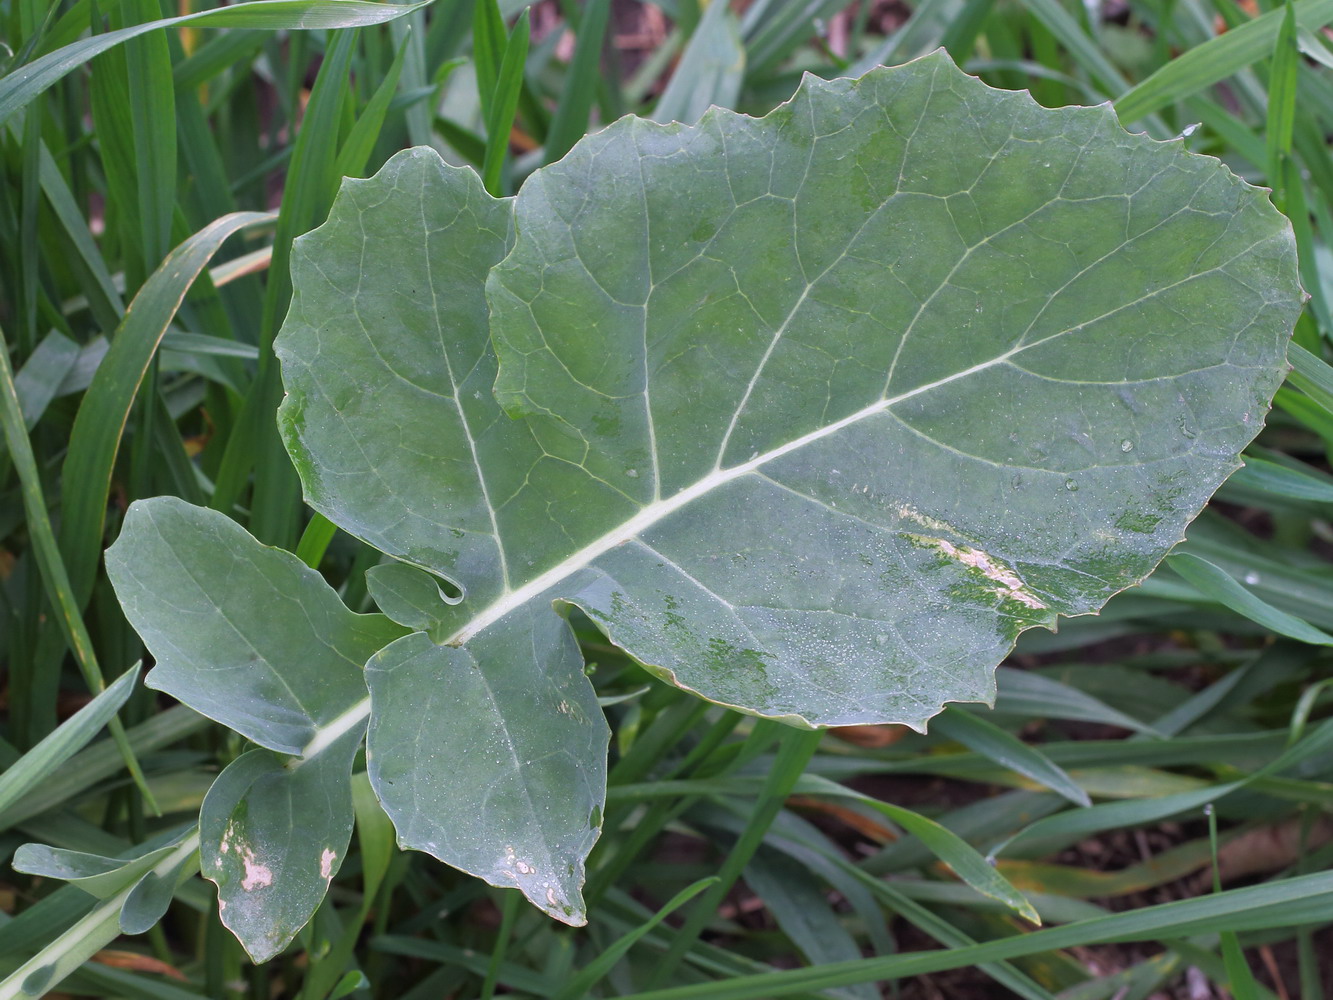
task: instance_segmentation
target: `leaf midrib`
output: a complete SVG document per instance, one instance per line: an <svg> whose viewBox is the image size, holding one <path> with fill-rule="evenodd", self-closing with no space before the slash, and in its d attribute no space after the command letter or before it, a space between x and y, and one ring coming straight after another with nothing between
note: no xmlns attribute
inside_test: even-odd
<svg viewBox="0 0 1333 1000"><path fill-rule="evenodd" d="M759 455L744 463L724 469L716 467L712 472L667 498L649 503L632 517L520 587L505 592L443 641L446 645L461 646L491 625L594 561L598 556L635 537L676 511L718 488L750 473L764 465L888 409L910 398L1007 362L1011 357L1046 340L1013 348L998 357L892 397L883 398L851 414Z"/></svg>

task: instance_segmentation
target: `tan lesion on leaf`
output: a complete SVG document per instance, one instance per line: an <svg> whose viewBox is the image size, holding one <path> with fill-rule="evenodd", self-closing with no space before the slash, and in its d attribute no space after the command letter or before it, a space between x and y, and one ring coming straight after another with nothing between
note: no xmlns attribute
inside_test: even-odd
<svg viewBox="0 0 1333 1000"><path fill-rule="evenodd" d="M273 876L271 869L258 861L253 848L241 838L234 821L228 823L219 845L219 853L228 854L234 848L241 862L244 872L241 884L242 890L249 892L272 885Z"/></svg>
<svg viewBox="0 0 1333 1000"><path fill-rule="evenodd" d="M241 888L248 893L257 889L267 887L272 884L273 878L271 869L257 861L254 852L247 846L241 845L240 850L245 873L241 883Z"/></svg>
<svg viewBox="0 0 1333 1000"><path fill-rule="evenodd" d="M1032 609L1046 609L1047 605L1030 591L1016 572L982 550L965 546L956 546L945 539L933 539L932 544L947 556L979 572L988 579L999 585L995 590L996 594L1003 598L1017 601Z"/></svg>
<svg viewBox="0 0 1333 1000"><path fill-rule="evenodd" d="M913 522L934 532L957 534L957 530L947 523L923 513L908 504L900 503L893 508L900 518Z"/></svg>

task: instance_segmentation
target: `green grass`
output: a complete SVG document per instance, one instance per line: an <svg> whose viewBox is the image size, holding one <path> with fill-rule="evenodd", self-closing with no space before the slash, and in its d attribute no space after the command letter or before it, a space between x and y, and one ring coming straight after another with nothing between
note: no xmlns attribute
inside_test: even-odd
<svg viewBox="0 0 1333 1000"><path fill-rule="evenodd" d="M1045 105L1112 101L1127 126L1220 158L1247 180L1268 186L1294 223L1310 303L1297 331L1292 374L1249 457L1165 568L1097 616L1024 638L1001 678L996 712L953 707L931 729L876 748L798 733L706 705L652 681L587 628L581 634L615 732L605 834L589 862L589 927L561 928L503 892L394 846L392 831L359 777L355 848L315 919L283 957L254 969L218 919L212 887L184 868L163 867L162 918L144 933L116 939L121 898L104 903L51 879L0 875L0 975L80 995L128 997L641 997L918 996L915 976L974 968L979 996L1147 997L1194 969L1238 998L1275 996L1258 978L1263 947L1287 956L1285 990L1310 1000L1329 982L1333 889L1330 637L1333 632L1333 370L1329 367L1333 285L1333 44L1333 0L1243 6L1228 0L1131 0L1116 21L1098 21L1073 0L922 0L886 34L880 6L757 0L739 8L666 1L656 46L627 47L609 0L567 1L532 14L489 0L394 7L351 0L273 0L193 12L144 0L0 0L0 659L5 679L0 760L0 857L30 840L113 857L188 828L216 771L244 750L238 738L138 687L102 736L114 688L56 733L59 724L143 657L100 568L129 500L168 492L223 511L322 570L353 608L369 607L364 574L377 555L305 510L272 419L281 391L269 346L288 306L291 239L322 221L342 175L366 176L400 147L426 142L479 171L494 194L513 193L532 170L563 155L583 133L622 114L686 118L717 102L759 115L791 95L803 71L834 77L944 47L993 86L1027 88ZM1042 930L955 878L934 859L951 836L983 850L1031 899ZM1099 978L1079 962L1080 948L1149 941L1152 952L1120 950L1126 967ZM1255 860L1253 831L1285 830L1288 849ZM84 960L106 947L140 957L123 968ZM1250 860L1257 869L1211 888L1213 857L1225 876Z"/></svg>

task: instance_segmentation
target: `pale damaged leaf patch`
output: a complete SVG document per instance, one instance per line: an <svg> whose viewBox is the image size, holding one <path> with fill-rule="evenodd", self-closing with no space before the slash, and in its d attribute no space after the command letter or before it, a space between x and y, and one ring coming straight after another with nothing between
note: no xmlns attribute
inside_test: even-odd
<svg viewBox="0 0 1333 1000"><path fill-rule="evenodd" d="M1045 602L1027 590L1021 578L1010 569L996 562L984 552L966 547L956 547L946 539L933 540L945 555L979 571L986 579L1000 584L1001 588L993 591L1000 597L1021 602L1030 608L1038 610L1047 608Z"/></svg>

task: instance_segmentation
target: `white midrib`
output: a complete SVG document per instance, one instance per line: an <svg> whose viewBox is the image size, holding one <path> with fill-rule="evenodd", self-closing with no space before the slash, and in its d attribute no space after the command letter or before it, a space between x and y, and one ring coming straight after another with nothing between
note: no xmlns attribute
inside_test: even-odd
<svg viewBox="0 0 1333 1000"><path fill-rule="evenodd" d="M718 468L670 497L647 504L634 516L522 586L504 593L444 641L446 645L461 646L488 627L579 570L589 565L602 554L631 539L698 498L771 462L913 397L1004 363L1036 343L1014 347L995 358L893 397L883 398L843 418L752 458L743 464L724 469ZM370 698L366 697L323 726L303 751L302 758L307 760L329 746L364 720L370 712Z"/></svg>

